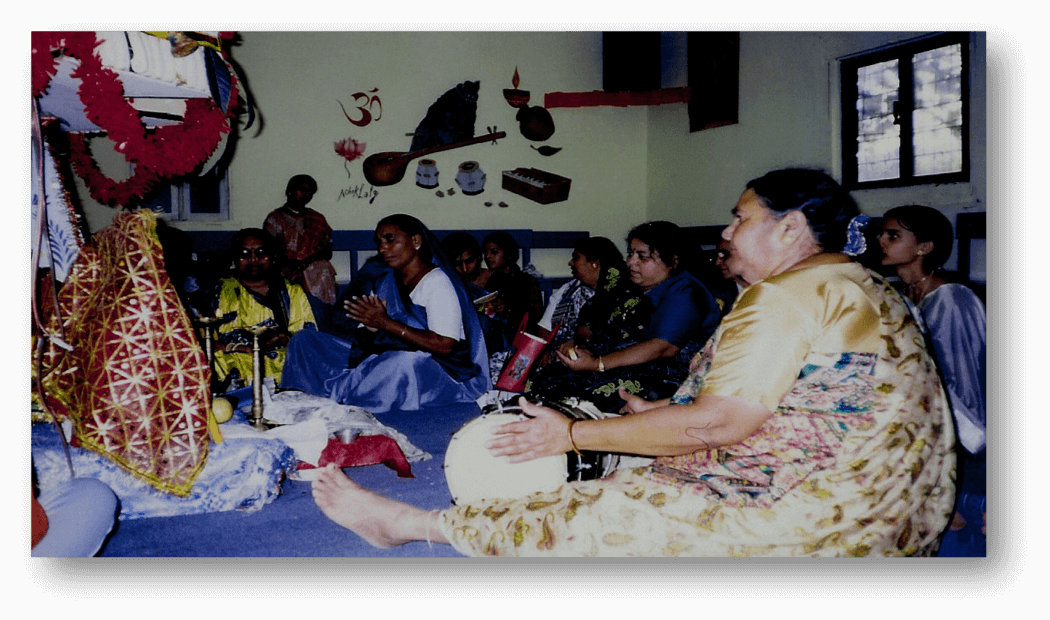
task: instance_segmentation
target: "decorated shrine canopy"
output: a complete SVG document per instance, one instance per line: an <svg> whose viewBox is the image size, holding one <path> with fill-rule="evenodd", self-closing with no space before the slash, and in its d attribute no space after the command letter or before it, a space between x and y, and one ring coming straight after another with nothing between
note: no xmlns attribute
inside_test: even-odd
<svg viewBox="0 0 1050 620"><path fill-rule="evenodd" d="M224 134L229 133L240 102L238 82L221 44L233 37L230 32L214 37L193 33L33 32L32 37L32 96L42 103L41 116L46 118L52 108L67 116L77 116L81 110L88 127L106 134L134 169L132 177L118 182L103 175L88 151L85 135L75 130L84 126L60 115L57 120L69 129L70 156L75 172L83 178L93 199L109 206L132 206L160 181L197 172L219 148ZM170 120L170 114L157 114L151 119L128 100L130 96L143 94L125 92L133 79L136 87L154 91L182 103L181 119ZM139 53L127 53L134 40ZM104 62L100 49L110 50ZM167 56L156 51L168 47ZM162 70L168 66L171 80Z"/></svg>
<svg viewBox="0 0 1050 620"><path fill-rule="evenodd" d="M33 309L40 354L35 376L42 403L57 418L72 418L75 444L100 454L156 489L178 496L188 495L208 456L209 365L164 266L153 212L134 208L157 183L198 173L219 155L242 103L236 77L223 49L231 34L112 32L36 32L32 34L33 157L34 265L50 269L52 304L38 304L34 287ZM85 243L78 233L78 220L64 190L69 180L62 177L48 138L63 134L68 138L70 163L98 203L130 208ZM88 133L104 134L132 166L133 176L120 182L102 174L87 147Z"/></svg>

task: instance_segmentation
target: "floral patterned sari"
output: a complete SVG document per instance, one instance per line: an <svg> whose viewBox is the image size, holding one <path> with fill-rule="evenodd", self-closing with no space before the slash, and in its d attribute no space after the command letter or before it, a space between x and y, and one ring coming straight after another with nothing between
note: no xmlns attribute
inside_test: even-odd
<svg viewBox="0 0 1050 620"><path fill-rule="evenodd" d="M553 492L455 507L441 513L440 528L457 549L467 555L578 556L882 556L933 555L953 510L955 463L951 414L932 358L901 297L883 280L856 264L832 264L781 274L746 289L703 351L693 361L690 375L672 401L682 407L701 394L734 396L766 405L775 415L743 442L675 457L661 457L648 467L617 471L606 479L569 483Z"/></svg>

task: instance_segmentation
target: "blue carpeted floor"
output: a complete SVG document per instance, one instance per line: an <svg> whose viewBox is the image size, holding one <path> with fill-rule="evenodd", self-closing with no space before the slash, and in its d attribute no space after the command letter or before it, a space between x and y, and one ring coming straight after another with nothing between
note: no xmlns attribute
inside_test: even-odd
<svg viewBox="0 0 1050 620"><path fill-rule="evenodd" d="M330 521L313 503L310 483L285 480L282 485L282 494L256 513L228 512L120 521L99 555L103 557L343 557L347 558L462 557L449 546L439 544L430 548L424 541L386 550L374 549L354 534ZM382 465L351 468L344 470L358 483L379 493L425 509L440 509L450 505L450 498L442 467L446 448L453 433L481 412L474 404L468 404L416 412L396 412L376 415L382 422L403 432L417 446L433 455L433 459L412 464L414 478L399 478L394 471ZM986 557L986 537L980 533L981 515L985 508L983 495L964 497L959 507L969 524L963 531L946 533L939 557Z"/></svg>
<svg viewBox="0 0 1050 620"><path fill-rule="evenodd" d="M985 496L969 495L962 495L957 505L958 512L966 519L966 525L963 529L956 531L949 531L944 534L938 554L940 558L963 557L987 557L987 536L981 532L982 522L982 515L986 510L986 500Z"/></svg>
<svg viewBox="0 0 1050 620"><path fill-rule="evenodd" d="M310 483L287 480L282 483L282 494L256 513L228 512L120 521L100 553L100 557L462 557L448 545L434 545L432 549L424 542L412 543L390 550L374 549L354 534L329 520L312 501ZM393 470L381 465L350 468L344 470L358 483L382 494L425 509L446 508L451 501L442 469L445 451L452 433L481 412L473 403L414 412L394 412L376 415L380 421L402 432L417 446L433 455L431 460L412 463L413 478L399 478Z"/></svg>

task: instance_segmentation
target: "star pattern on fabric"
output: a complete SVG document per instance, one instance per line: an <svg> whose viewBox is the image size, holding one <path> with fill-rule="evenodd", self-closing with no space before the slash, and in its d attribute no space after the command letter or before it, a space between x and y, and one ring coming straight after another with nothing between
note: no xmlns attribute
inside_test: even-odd
<svg viewBox="0 0 1050 620"><path fill-rule="evenodd" d="M74 419L76 436L81 445L100 453L157 488L178 495L188 494L206 459L209 445L206 417L210 400L208 392L211 371L189 320L164 269L161 248L155 233L156 218L148 209L118 215L111 226L97 233L79 256L59 294L58 315L49 317L53 333L64 332L74 351L66 351L51 343L45 351L43 381L49 403L58 412Z"/></svg>

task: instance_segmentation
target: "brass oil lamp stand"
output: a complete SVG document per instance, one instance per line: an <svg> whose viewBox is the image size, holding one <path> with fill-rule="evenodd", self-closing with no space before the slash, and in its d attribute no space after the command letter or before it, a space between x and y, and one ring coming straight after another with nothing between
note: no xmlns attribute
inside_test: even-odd
<svg viewBox="0 0 1050 620"><path fill-rule="evenodd" d="M253 376L252 387L253 399L249 421L250 425L259 430L267 430L281 425L281 424L263 417L263 404L262 400L264 365L262 358L262 349L260 343L260 336L270 328L262 326L254 326L247 329L253 335L252 346Z"/></svg>
<svg viewBox="0 0 1050 620"><path fill-rule="evenodd" d="M264 366L262 358L262 349L259 338L268 328L261 326L255 326L247 329L253 336L252 347L253 376L252 385L253 399L249 424L258 430L266 430L282 425L263 417L262 386L264 371ZM200 316L196 320L203 330L205 345L205 351L209 366L214 371L214 346L213 342L214 326L223 321L224 317L206 317Z"/></svg>
<svg viewBox="0 0 1050 620"><path fill-rule="evenodd" d="M212 368L214 359L213 326L224 320L220 317L209 317L201 316L196 318L196 323L202 327L203 333L206 357L210 368Z"/></svg>

